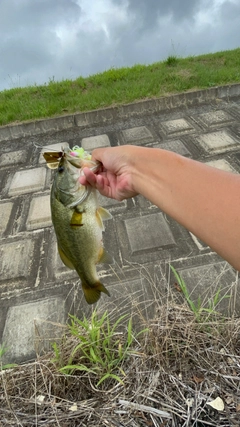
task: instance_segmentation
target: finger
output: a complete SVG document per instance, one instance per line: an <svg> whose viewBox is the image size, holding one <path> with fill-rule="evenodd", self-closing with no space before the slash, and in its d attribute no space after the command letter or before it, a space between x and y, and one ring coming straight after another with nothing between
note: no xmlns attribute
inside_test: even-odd
<svg viewBox="0 0 240 427"><path fill-rule="evenodd" d="M108 180L101 175L97 175L96 178L96 188L103 196L110 197L111 189L110 189Z"/></svg>
<svg viewBox="0 0 240 427"><path fill-rule="evenodd" d="M88 182L85 176L86 175L83 175L79 177L79 180L80 184L85 186L88 185Z"/></svg>
<svg viewBox="0 0 240 427"><path fill-rule="evenodd" d="M102 163L103 156L106 149L107 148L97 148L99 149L94 149L92 153L92 159L93 161L97 161L101 163Z"/></svg>
<svg viewBox="0 0 240 427"><path fill-rule="evenodd" d="M83 167L83 173L84 175L80 177L80 183L86 182L86 184L90 184L91 186L96 187L96 176L89 168L85 167L84 169Z"/></svg>
<svg viewBox="0 0 240 427"><path fill-rule="evenodd" d="M105 185L104 179L102 175L97 175L96 178L96 187L99 191L103 189Z"/></svg>

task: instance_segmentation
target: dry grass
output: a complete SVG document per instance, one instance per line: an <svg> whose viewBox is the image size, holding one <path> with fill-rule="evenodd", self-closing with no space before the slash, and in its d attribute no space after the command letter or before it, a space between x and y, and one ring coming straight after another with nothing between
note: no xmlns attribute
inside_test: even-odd
<svg viewBox="0 0 240 427"><path fill-rule="evenodd" d="M0 372L0 426L59 426L63 427L82 426L92 427L101 426L113 427L132 426L166 427L191 426L197 427L218 426L239 426L240 412L240 319L227 319L215 314L202 322L197 322L193 314L186 305L168 304L159 307L157 317L148 323L148 331L140 341L136 341L133 354L124 361L122 368L126 375L123 379L124 385L110 379L106 381L97 389L95 385L95 378L90 374L84 373L68 376L60 374L52 360L53 354L38 358L35 362L21 366L13 370ZM67 360L72 348L76 345L75 338L69 336L65 342L64 351ZM224 401L224 411L213 409L208 403L219 397Z"/></svg>

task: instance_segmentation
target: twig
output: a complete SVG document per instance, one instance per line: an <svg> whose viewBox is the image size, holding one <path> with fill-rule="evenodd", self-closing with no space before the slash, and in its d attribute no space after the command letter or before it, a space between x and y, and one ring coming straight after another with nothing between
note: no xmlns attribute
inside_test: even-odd
<svg viewBox="0 0 240 427"><path fill-rule="evenodd" d="M172 418L171 414L167 412L159 410L155 408L144 405L139 404L131 402L125 400L119 399L119 404L123 406L129 407L129 408L134 410L139 411L155 414L164 418Z"/></svg>

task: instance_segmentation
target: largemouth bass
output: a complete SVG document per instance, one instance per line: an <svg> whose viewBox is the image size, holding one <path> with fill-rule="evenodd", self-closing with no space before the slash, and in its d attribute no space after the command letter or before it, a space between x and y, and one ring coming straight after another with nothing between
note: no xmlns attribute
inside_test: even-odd
<svg viewBox="0 0 240 427"><path fill-rule="evenodd" d="M76 270L81 280L83 290L87 303L92 304L97 302L102 292L110 296L108 291L105 287L99 280L96 269L96 263L110 263L112 260L103 247L102 236L104 229L103 221L112 218L111 214L106 210L98 205L96 190L88 186L86 187L80 184L79 179L83 167L87 166L93 170L97 169L100 165L91 160L91 156L82 149L84 148L74 147L72 151L69 147L60 152L43 153L44 157L49 168L56 170L51 190L51 197L50 201L53 226L56 234L59 254L62 261L68 267Z"/></svg>

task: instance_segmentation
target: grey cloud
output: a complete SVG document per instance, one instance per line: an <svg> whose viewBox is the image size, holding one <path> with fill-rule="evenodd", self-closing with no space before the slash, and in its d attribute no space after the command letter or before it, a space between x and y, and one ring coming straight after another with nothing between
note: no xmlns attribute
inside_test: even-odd
<svg viewBox="0 0 240 427"><path fill-rule="evenodd" d="M157 25L158 20L167 16L171 16L174 21L179 21L186 20L192 18L195 13L205 4L206 0L167 0L128 0L127 4L124 0L123 0L121 4L127 6L129 12L133 14L140 25L145 28L149 28L153 26ZM119 2L119 0L114 0L115 4Z"/></svg>
<svg viewBox="0 0 240 427"><path fill-rule="evenodd" d="M176 19L178 20L186 18L192 15L201 5L201 1L197 0L186 0L182 1L176 0L147 0L149 1L143 0L129 0L129 9L137 13L139 13L143 16L150 17L150 21L154 21L158 16L162 16L170 14Z"/></svg>
<svg viewBox="0 0 240 427"><path fill-rule="evenodd" d="M221 6L221 17L223 21L230 20L238 20L239 26L240 28L240 5L239 1L237 2L229 1L225 1Z"/></svg>
<svg viewBox="0 0 240 427"><path fill-rule="evenodd" d="M37 83L42 84L54 76L56 80L85 76L106 70L112 67L131 66L137 63L146 64L162 60L172 53L181 56L194 55L234 48L240 45L239 18L239 0L227 0L215 10L207 0L168 0L128 0L110 0L115 6L114 10L111 4L102 12L97 0L86 1L78 0L0 0L0 89ZM199 21L198 10L204 11L208 19ZM99 16L92 14L95 3L98 8Z"/></svg>
<svg viewBox="0 0 240 427"><path fill-rule="evenodd" d="M23 1L15 0L2 0L0 4L0 56L1 60L0 73L0 89L14 83L23 85L36 83L36 80L44 83L52 74L45 76L46 70L53 70L58 67L58 57L61 56L61 44L57 32L62 26L70 27L77 24L78 19L81 14L81 9L77 2L72 0L27 0ZM41 75L46 80L41 79Z"/></svg>
<svg viewBox="0 0 240 427"><path fill-rule="evenodd" d="M25 31L29 28L33 28L55 26L65 22L66 23L74 22L81 13L81 9L77 2L73 0L24 0L26 1L18 0L1 0L0 7L0 30L3 35L6 35L20 31Z"/></svg>

